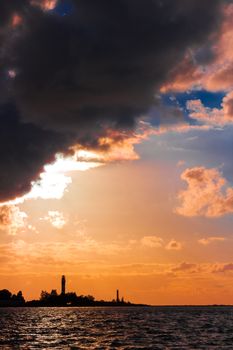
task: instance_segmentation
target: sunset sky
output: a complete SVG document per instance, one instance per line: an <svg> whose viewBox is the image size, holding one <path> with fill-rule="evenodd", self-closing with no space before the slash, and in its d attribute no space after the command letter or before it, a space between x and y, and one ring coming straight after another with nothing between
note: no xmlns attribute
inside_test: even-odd
<svg viewBox="0 0 233 350"><path fill-rule="evenodd" d="M3 0L0 4L0 88L0 145L0 289L6 288L13 292L22 290L26 299L39 298L41 290L60 289L61 274L66 274L67 289L78 294L92 294L97 299L113 300L117 288L126 300L139 303L162 304L233 304L233 48L233 0Z"/></svg>

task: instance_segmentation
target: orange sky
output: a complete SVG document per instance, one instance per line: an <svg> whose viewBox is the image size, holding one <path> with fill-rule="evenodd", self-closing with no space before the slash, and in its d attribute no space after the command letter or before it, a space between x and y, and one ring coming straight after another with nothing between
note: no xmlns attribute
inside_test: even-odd
<svg viewBox="0 0 233 350"><path fill-rule="evenodd" d="M0 274L1 272L0 288L7 288L14 292L22 288L26 299L38 298L41 290L60 289L60 275L65 274L67 278L67 289L82 294L92 294L98 299L112 300L115 296L115 291L118 287L125 299L134 302L157 304L187 304L232 303L232 266L230 265L232 240L228 229L222 230L222 219L193 217L180 215L176 211L179 201L177 197L179 192L185 186L180 177L185 166L182 162L154 160L143 161L139 160L115 164L111 164L83 172L69 173L73 181L62 199L30 199L20 206L20 211L27 214L13 227L8 227L2 235ZM146 151L142 145L138 152Z"/></svg>

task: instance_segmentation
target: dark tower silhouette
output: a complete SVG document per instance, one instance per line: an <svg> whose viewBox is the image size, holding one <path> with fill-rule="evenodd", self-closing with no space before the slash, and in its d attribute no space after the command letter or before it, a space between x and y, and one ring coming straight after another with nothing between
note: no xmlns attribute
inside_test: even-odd
<svg viewBox="0 0 233 350"><path fill-rule="evenodd" d="M66 280L64 275L62 275L61 284L61 294L65 295L63 294L65 294Z"/></svg>
<svg viewBox="0 0 233 350"><path fill-rule="evenodd" d="M120 302L119 295L119 290L117 288L116 295L116 302L119 303Z"/></svg>

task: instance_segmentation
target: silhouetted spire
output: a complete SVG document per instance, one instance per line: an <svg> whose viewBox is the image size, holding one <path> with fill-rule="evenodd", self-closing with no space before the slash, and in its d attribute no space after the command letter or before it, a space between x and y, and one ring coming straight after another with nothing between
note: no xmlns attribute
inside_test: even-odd
<svg viewBox="0 0 233 350"><path fill-rule="evenodd" d="M61 294L65 294L65 292L66 280L64 275L62 275L61 284Z"/></svg>
<svg viewBox="0 0 233 350"><path fill-rule="evenodd" d="M120 302L119 295L119 290L117 288L116 295L116 302L119 303Z"/></svg>

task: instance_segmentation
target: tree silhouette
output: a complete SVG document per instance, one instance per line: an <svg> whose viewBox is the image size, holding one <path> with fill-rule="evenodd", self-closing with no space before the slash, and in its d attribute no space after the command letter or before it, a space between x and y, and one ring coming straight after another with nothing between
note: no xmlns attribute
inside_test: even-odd
<svg viewBox="0 0 233 350"><path fill-rule="evenodd" d="M49 298L50 294L46 291L41 290L43 291L41 291L40 300L43 301L47 301Z"/></svg>
<svg viewBox="0 0 233 350"><path fill-rule="evenodd" d="M23 296L22 291L19 291L16 296L14 293L11 298L11 301L16 304L19 305L23 305L25 302L25 300Z"/></svg>
<svg viewBox="0 0 233 350"><path fill-rule="evenodd" d="M8 301L10 300L12 295L11 292L6 289L2 289L4 290L0 290L0 300Z"/></svg>

